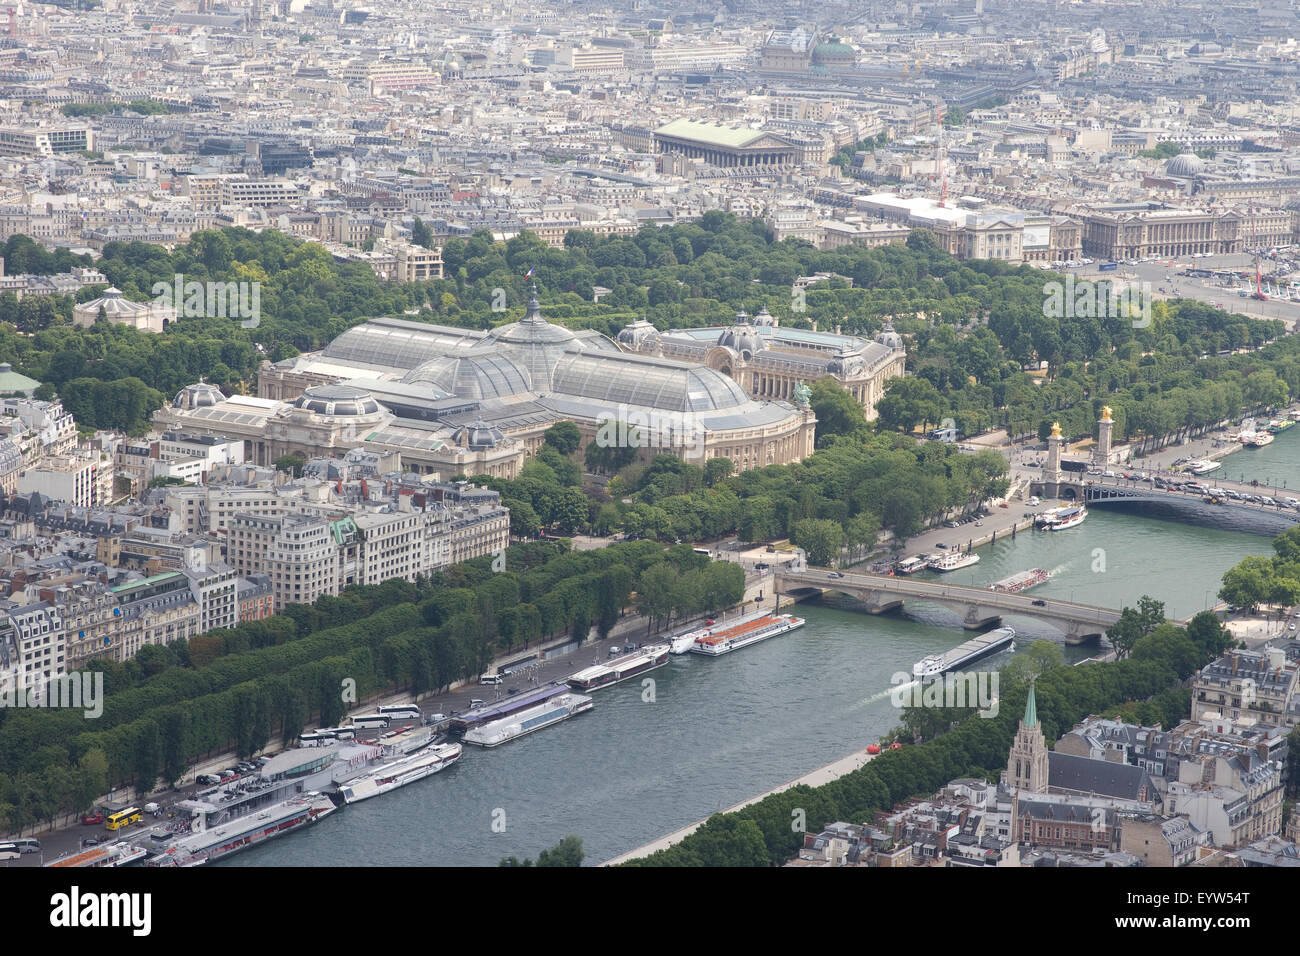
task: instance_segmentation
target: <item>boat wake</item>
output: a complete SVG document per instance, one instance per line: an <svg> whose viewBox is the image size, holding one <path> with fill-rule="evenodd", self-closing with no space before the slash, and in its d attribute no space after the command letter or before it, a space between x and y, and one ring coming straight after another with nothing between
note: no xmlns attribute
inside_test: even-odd
<svg viewBox="0 0 1300 956"><path fill-rule="evenodd" d="M888 698L901 688L909 688L918 682L913 680L903 685L895 685L861 700L850 706L849 710L854 711Z"/></svg>

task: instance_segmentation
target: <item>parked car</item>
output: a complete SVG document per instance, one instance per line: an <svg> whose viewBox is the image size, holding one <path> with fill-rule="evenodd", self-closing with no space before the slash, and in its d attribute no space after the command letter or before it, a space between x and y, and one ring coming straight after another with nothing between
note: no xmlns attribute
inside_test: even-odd
<svg viewBox="0 0 1300 956"><path fill-rule="evenodd" d="M101 812L97 811L93 813L86 814L81 817L81 823L84 825L102 825L105 821L105 815Z"/></svg>
<svg viewBox="0 0 1300 956"><path fill-rule="evenodd" d="M196 783L203 785L214 785L221 783L221 777L215 774L209 773L196 775Z"/></svg>

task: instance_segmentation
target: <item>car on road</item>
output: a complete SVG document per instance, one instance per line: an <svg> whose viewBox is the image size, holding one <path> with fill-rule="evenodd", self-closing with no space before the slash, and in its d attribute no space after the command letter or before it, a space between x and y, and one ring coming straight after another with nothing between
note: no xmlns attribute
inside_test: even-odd
<svg viewBox="0 0 1300 956"><path fill-rule="evenodd" d="M98 845L100 842L99 838L92 836L84 838L81 842L81 847L90 847Z"/></svg>
<svg viewBox="0 0 1300 956"><path fill-rule="evenodd" d="M105 815L101 812L97 811L90 814L86 814L81 817L81 823L84 825L102 825L105 821Z"/></svg>
<svg viewBox="0 0 1300 956"><path fill-rule="evenodd" d="M222 778L215 774L210 773L198 774L196 778L196 783L203 785L212 785L219 784Z"/></svg>
<svg viewBox="0 0 1300 956"><path fill-rule="evenodd" d="M830 572L828 577L836 579L843 578L845 574L838 572Z"/></svg>
<svg viewBox="0 0 1300 956"><path fill-rule="evenodd" d="M1032 606L1041 607L1046 607L1046 602L1041 599L1036 599L1032 602Z"/></svg>

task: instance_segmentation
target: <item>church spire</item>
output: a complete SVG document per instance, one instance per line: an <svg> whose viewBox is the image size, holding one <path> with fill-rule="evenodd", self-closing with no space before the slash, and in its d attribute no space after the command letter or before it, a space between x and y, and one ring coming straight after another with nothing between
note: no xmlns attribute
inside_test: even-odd
<svg viewBox="0 0 1300 956"><path fill-rule="evenodd" d="M1035 727L1037 723L1036 708L1036 702L1034 684L1031 682L1029 686L1024 719L1024 727L1031 728Z"/></svg>

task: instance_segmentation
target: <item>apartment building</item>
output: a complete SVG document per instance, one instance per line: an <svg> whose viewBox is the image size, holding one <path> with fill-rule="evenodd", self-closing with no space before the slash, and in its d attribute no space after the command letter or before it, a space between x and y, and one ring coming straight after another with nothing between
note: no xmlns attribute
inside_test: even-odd
<svg viewBox="0 0 1300 956"><path fill-rule="evenodd" d="M260 207L265 208L296 204L300 198L297 186L290 182L281 180L252 180L245 177L228 177L223 179L220 185L220 203L224 205Z"/></svg>
<svg viewBox="0 0 1300 956"><path fill-rule="evenodd" d="M77 456L50 456L41 459L24 469L17 477L17 491L21 493L39 492L43 495L81 507L91 507L105 503L107 499L100 473L101 467L106 467L111 480L111 462L105 463L98 458L88 458Z"/></svg>
<svg viewBox="0 0 1300 956"><path fill-rule="evenodd" d="M95 136L92 127L79 125L61 125L49 127L0 127L0 155L26 157L52 157L61 153L72 153L94 149Z"/></svg>
<svg viewBox="0 0 1300 956"><path fill-rule="evenodd" d="M394 250L395 260L393 279L403 283L426 281L443 278L443 264L441 249L430 249L406 243L395 244Z"/></svg>
<svg viewBox="0 0 1300 956"><path fill-rule="evenodd" d="M1295 710L1297 683L1300 668L1295 661L1300 649L1293 646L1286 649L1269 646L1257 651L1235 649L1219 659L1207 665L1192 679L1193 711L1217 710L1223 717L1234 721L1243 718L1268 726L1289 727L1298 722Z"/></svg>

